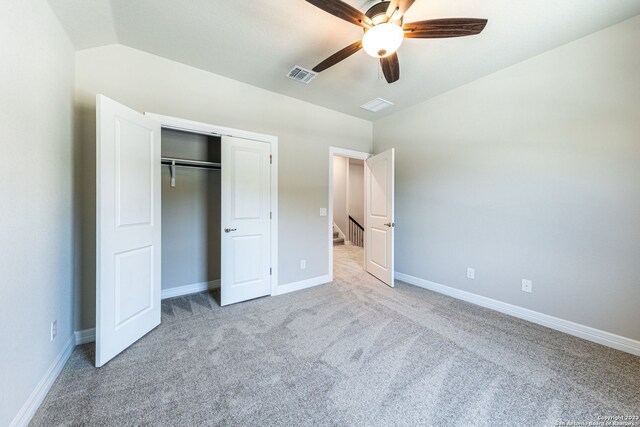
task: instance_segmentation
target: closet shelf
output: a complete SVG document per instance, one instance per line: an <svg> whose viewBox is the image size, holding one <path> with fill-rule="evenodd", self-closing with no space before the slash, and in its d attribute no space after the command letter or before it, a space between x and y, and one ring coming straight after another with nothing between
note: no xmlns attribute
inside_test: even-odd
<svg viewBox="0 0 640 427"><path fill-rule="evenodd" d="M205 169L221 169L221 164L212 162L184 159L163 157L161 159L161 163L169 166L173 165L177 167L187 167Z"/></svg>

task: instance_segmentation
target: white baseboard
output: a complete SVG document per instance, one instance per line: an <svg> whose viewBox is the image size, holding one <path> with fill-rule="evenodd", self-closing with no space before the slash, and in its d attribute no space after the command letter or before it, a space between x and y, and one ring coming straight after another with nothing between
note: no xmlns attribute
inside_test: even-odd
<svg viewBox="0 0 640 427"><path fill-rule="evenodd" d="M65 344L62 350L47 370L44 375L18 413L11 422L10 427L26 427L29 423L44 399L66 363L75 347L75 343L74 336L71 336Z"/></svg>
<svg viewBox="0 0 640 427"><path fill-rule="evenodd" d="M462 300L509 315L538 324L584 339L632 354L640 356L640 341L621 336L552 316L468 292L405 274L396 272L394 276L397 280Z"/></svg>
<svg viewBox="0 0 640 427"><path fill-rule="evenodd" d="M300 281L282 285L277 286L275 290L271 294L272 296L284 294L308 288L324 284L331 282L330 275L324 275Z"/></svg>
<svg viewBox="0 0 640 427"><path fill-rule="evenodd" d="M96 341L95 340L96 329L95 328L92 328L83 330L77 331L75 331L75 343L76 345L80 345L92 342Z"/></svg>
<svg viewBox="0 0 640 427"><path fill-rule="evenodd" d="M162 289L161 294L161 299L165 299L196 293L205 291L209 289L220 288L220 280L214 280L214 281L191 284L167 289Z"/></svg>

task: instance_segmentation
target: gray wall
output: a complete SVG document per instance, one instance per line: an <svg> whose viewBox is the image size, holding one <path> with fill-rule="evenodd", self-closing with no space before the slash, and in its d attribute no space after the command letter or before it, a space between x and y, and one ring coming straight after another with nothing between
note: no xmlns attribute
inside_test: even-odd
<svg viewBox="0 0 640 427"><path fill-rule="evenodd" d="M396 267L401 272L638 340L640 337L640 107L640 16L516 65L374 123L374 152L396 146ZM533 279L533 294L521 292L521 278ZM466 279L466 267L476 267L476 280Z"/></svg>
<svg viewBox="0 0 640 427"><path fill-rule="evenodd" d="M8 426L73 335L73 284L74 152L72 144L73 54L72 46L46 2L37 0L3 0L0 5L0 156L3 160L0 182L0 299L3 305L0 314L0 425ZM57 320L59 333L54 341L50 342L50 322Z"/></svg>
<svg viewBox="0 0 640 427"><path fill-rule="evenodd" d="M147 111L230 127L279 136L279 284L287 284L328 274L328 217L319 216L319 208L328 206L328 147L333 146L368 152L372 145L372 123L229 79L121 45L113 45L76 52L76 105L80 126L78 140L82 147L83 174L82 271L81 276L82 290L77 329L94 327L95 317L95 94L102 93L139 111ZM307 268L303 270L298 267L301 259L307 260ZM297 84L283 78L283 84Z"/></svg>
<svg viewBox="0 0 640 427"><path fill-rule="evenodd" d="M348 211L349 215L353 217L360 225L364 226L364 161L355 159L349 159L348 171L349 177L348 184L349 182Z"/></svg>
<svg viewBox="0 0 640 427"><path fill-rule="evenodd" d="M220 171L176 167L176 186L171 188L169 166L163 166L161 175L162 179L162 290L181 286L214 281L220 279L220 222L221 216L220 203L221 191ZM220 138L164 129L162 133L162 156L216 162L220 162Z"/></svg>
<svg viewBox="0 0 640 427"><path fill-rule="evenodd" d="M333 156L333 222L343 233L347 234L348 232L347 226L348 222L347 203L347 187L348 159L340 156Z"/></svg>

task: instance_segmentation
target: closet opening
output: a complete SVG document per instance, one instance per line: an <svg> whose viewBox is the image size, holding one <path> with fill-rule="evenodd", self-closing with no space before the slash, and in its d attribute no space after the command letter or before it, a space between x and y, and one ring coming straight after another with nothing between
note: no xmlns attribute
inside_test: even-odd
<svg viewBox="0 0 640 427"><path fill-rule="evenodd" d="M221 137L163 128L161 139L161 155L162 159L161 178L161 233L162 237L161 262L161 295L163 299L202 293L206 300L221 304L220 291L221 263Z"/></svg>
<svg viewBox="0 0 640 427"><path fill-rule="evenodd" d="M273 136L150 113L140 113L103 95L96 95L96 251L96 366L101 367L173 314L178 317L270 295L277 294L278 272L278 191L278 138Z"/></svg>

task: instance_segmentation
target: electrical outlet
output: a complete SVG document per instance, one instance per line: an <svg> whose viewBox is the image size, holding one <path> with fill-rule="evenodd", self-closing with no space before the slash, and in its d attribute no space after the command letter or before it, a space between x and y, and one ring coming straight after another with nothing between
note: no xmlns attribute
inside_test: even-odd
<svg viewBox="0 0 640 427"><path fill-rule="evenodd" d="M53 341L57 335L57 319L50 324L50 337L51 341Z"/></svg>
<svg viewBox="0 0 640 427"><path fill-rule="evenodd" d="M300 263L300 269L306 269L306 260L301 260Z"/></svg>
<svg viewBox="0 0 640 427"><path fill-rule="evenodd" d="M467 268L467 278L471 279L475 279L475 269L473 268Z"/></svg>
<svg viewBox="0 0 640 427"><path fill-rule="evenodd" d="M320 216L322 217L326 217L327 215L327 208L320 208Z"/></svg>
<svg viewBox="0 0 640 427"><path fill-rule="evenodd" d="M522 290L523 292L532 293L532 280L522 279Z"/></svg>

